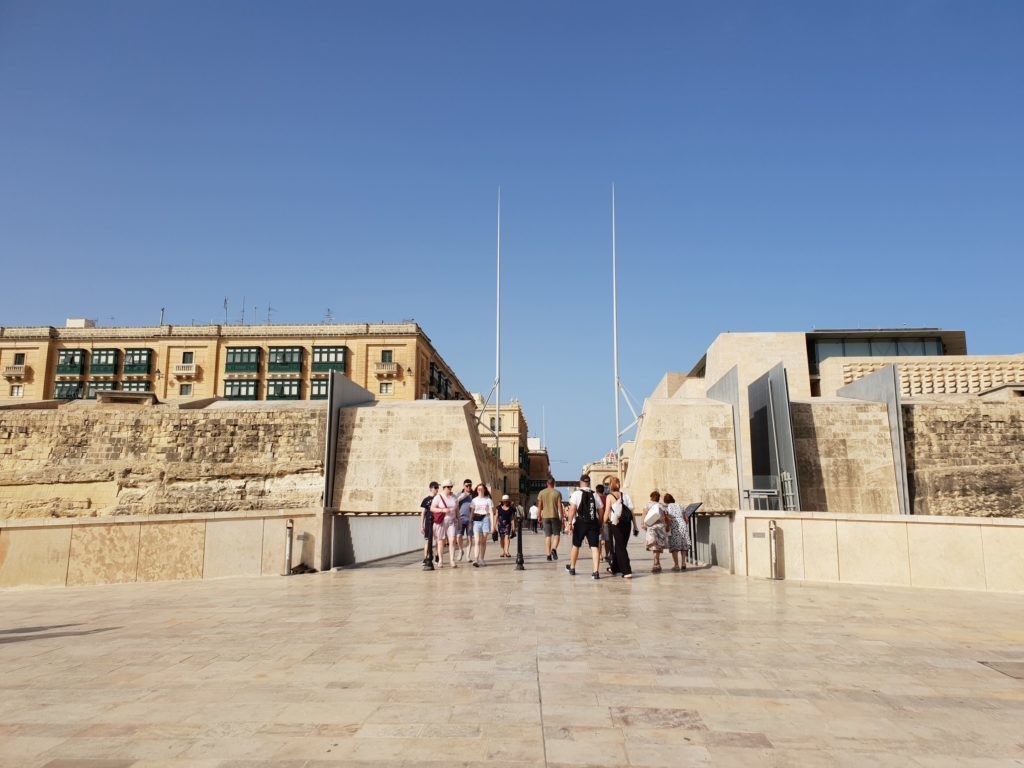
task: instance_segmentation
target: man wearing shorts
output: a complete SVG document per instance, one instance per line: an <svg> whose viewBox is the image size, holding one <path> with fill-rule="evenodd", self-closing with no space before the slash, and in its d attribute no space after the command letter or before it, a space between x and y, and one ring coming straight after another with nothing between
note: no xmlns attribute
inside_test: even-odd
<svg viewBox="0 0 1024 768"><path fill-rule="evenodd" d="M575 576L575 567L580 547L585 538L589 545L593 562L592 580L600 580L599 565L600 561L599 542L603 505L601 499L590 487L590 476L584 473L580 479L579 487L570 495L569 516L572 535L572 546L570 554L570 563L564 567L570 575Z"/></svg>
<svg viewBox="0 0 1024 768"><path fill-rule="evenodd" d="M545 538L545 545L548 561L557 560L557 549L562 526L562 495L555 487L555 480L548 476L546 489L540 492L538 499L538 506Z"/></svg>
<svg viewBox="0 0 1024 768"><path fill-rule="evenodd" d="M465 557L466 548L469 547L473 533L472 524L472 499L474 498L473 485L471 479L465 479L462 491L458 496L459 510L459 523L457 532L459 551L458 560L462 561Z"/></svg>

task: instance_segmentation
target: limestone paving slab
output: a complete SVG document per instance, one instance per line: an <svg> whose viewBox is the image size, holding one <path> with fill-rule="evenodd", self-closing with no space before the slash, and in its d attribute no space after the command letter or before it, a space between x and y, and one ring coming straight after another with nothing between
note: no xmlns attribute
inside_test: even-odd
<svg viewBox="0 0 1024 768"><path fill-rule="evenodd" d="M1024 596L749 579L710 569L650 574L650 559L633 539L636 578L591 580L582 561L575 578L565 574L566 546L557 562L544 561L541 536L526 533L527 571L515 572L513 560L491 558L489 566L423 572L415 555L342 571L303 576L0 591L0 768L314 768L330 766L809 766L1024 766L1024 681L997 670L1019 670L1024 659Z"/></svg>

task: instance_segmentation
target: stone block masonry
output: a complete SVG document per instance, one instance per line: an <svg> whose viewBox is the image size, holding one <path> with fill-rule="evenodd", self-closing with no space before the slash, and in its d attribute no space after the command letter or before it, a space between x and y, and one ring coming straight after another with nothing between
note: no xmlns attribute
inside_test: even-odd
<svg viewBox="0 0 1024 768"><path fill-rule="evenodd" d="M957 515L991 517L1024 517L1024 403L970 400L946 403L914 403L903 407L909 483L914 515Z"/></svg>
<svg viewBox="0 0 1024 768"><path fill-rule="evenodd" d="M103 408L80 403L55 410L0 410L0 519L165 514L314 507L321 505L326 409L321 405L306 408L182 410L167 405L148 408Z"/></svg>
<svg viewBox="0 0 1024 768"><path fill-rule="evenodd" d="M814 400L791 403L791 410L801 499L804 510L839 513L899 514L896 478L886 409L885 404L862 402Z"/></svg>

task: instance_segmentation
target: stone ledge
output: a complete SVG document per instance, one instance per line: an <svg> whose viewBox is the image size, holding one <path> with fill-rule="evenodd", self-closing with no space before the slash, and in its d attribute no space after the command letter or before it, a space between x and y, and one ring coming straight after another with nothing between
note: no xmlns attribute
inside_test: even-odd
<svg viewBox="0 0 1024 768"><path fill-rule="evenodd" d="M926 524L1000 526L1024 528L1024 518L952 516L924 515L845 514L821 512L779 512L752 510L739 510L732 513L737 521L744 519L802 519L865 522L878 522L904 524Z"/></svg>
<svg viewBox="0 0 1024 768"><path fill-rule="evenodd" d="M217 520L248 519L279 519L315 517L322 509L317 508L299 508L292 510L256 510L226 511L210 513L192 513L149 515L123 515L90 517L38 518L8 519L0 520L0 529L9 528L38 528L148 523L152 524Z"/></svg>

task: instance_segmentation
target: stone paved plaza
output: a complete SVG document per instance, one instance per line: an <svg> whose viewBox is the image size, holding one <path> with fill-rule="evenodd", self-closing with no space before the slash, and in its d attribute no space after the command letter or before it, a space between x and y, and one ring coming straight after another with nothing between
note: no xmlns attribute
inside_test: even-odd
<svg viewBox="0 0 1024 768"><path fill-rule="evenodd" d="M346 571L293 577L0 592L0 766L64 768L392 765L792 766L1024 766L1024 605L1024 596L783 583L737 578L713 569L653 575L637 538L638 578L590 580L586 565L575 579L540 555L541 538L527 533L528 571L518 574L510 560L425 574L412 557ZM1004 673L979 662L1004 662Z"/></svg>

